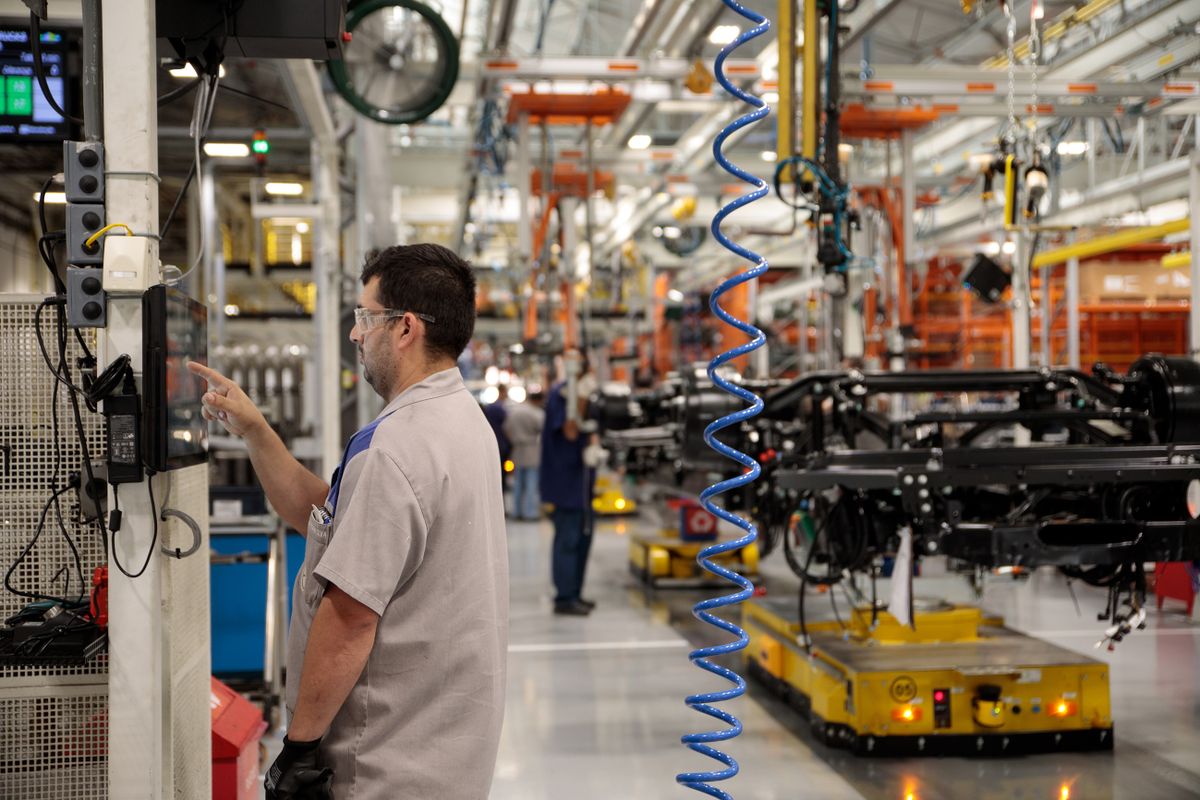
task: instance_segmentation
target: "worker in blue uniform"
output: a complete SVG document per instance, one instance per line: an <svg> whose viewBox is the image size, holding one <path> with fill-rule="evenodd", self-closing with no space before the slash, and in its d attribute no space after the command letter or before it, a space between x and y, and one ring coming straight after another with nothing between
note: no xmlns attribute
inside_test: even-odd
<svg viewBox="0 0 1200 800"><path fill-rule="evenodd" d="M552 550L552 579L555 587L554 614L587 616L595 605L582 597L582 589L592 540L591 507L596 468L607 456L594 433L588 431L588 398L595 385L586 360L569 353L567 364L578 363L579 372L575 380L575 413L570 413L568 382L561 382L553 386L547 398L542 443L540 489L543 502L553 504L552 520L555 531Z"/></svg>

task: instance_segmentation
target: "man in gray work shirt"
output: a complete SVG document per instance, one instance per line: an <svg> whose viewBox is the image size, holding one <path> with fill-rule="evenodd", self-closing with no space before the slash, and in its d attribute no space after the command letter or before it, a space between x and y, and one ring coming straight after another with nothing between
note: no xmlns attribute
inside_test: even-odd
<svg viewBox="0 0 1200 800"><path fill-rule="evenodd" d="M238 386L209 368L191 366L210 382L203 413L247 441L251 460L274 508L296 529L307 531L305 562L296 580L288 646L286 700L290 718L284 749L265 777L269 800L335 797L339 800L483 800L488 795L497 752L504 704L508 617L508 580L504 511L496 439L454 364L474 332L475 282L469 264L436 244L388 247L364 268L361 298L351 338L357 346L366 380L389 403L376 420L352 437L329 486L298 463Z"/></svg>

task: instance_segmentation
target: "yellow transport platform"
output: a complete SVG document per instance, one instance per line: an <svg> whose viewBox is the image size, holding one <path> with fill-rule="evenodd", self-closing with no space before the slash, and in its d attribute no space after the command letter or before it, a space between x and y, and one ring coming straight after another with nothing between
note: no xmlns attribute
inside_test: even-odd
<svg viewBox="0 0 1200 800"><path fill-rule="evenodd" d="M915 614L915 630L900 625L892 615L881 613L872 632L870 610L855 609L844 631L840 623L821 618L807 623L812 649L800 646L795 598L761 597L745 602L742 621L751 641L745 652L749 674L774 690L809 719L814 734L827 745L848 748L861 755L1003 755L1078 750L1109 750L1113 747L1108 664L1005 628L1001 619L986 617L977 607L955 606Z"/></svg>
<svg viewBox="0 0 1200 800"><path fill-rule="evenodd" d="M728 582L707 572L696 561L698 552L716 542L696 542L682 540L674 531L665 531L658 535L633 535L630 539L629 559L631 571L644 582L656 588L682 588L706 586L716 584L728 586ZM751 544L736 551L717 556L713 561L754 581L758 580L758 550L756 544ZM731 541L736 537L721 537L719 541Z"/></svg>
<svg viewBox="0 0 1200 800"><path fill-rule="evenodd" d="M620 479L612 480L606 477L602 477L597 479L594 491L595 495L593 499L593 511L599 516L619 516L636 515L638 511L638 503L632 498L627 496L624 491Z"/></svg>

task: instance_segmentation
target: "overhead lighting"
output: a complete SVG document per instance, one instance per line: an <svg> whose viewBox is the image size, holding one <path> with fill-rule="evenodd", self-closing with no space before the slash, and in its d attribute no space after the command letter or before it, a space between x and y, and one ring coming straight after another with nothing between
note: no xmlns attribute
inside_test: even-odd
<svg viewBox="0 0 1200 800"><path fill-rule="evenodd" d="M968 162L974 169L981 170L985 169L990 166L995 161L996 157L993 153L972 153L967 158Z"/></svg>
<svg viewBox="0 0 1200 800"><path fill-rule="evenodd" d="M769 91L763 93L762 100L769 105L777 104L779 101L779 92Z"/></svg>
<svg viewBox="0 0 1200 800"><path fill-rule="evenodd" d="M497 386L487 386L480 394L480 399L484 405L489 405L499 400L499 390Z"/></svg>
<svg viewBox="0 0 1200 800"><path fill-rule="evenodd" d="M295 229L298 234L305 234L309 232L310 228L309 223L302 221L295 224Z"/></svg>
<svg viewBox="0 0 1200 800"><path fill-rule="evenodd" d="M709 37L709 41L714 44L721 45L726 45L733 42L741 33L740 27L736 25L719 25L712 30Z"/></svg>
<svg viewBox="0 0 1200 800"><path fill-rule="evenodd" d="M684 301L685 297L683 293L676 289L670 289L667 294L667 298L673 302L679 303Z"/></svg>
<svg viewBox="0 0 1200 800"><path fill-rule="evenodd" d="M663 228L663 237L667 239L677 239L681 237L682 233L681 229L673 226Z"/></svg>
<svg viewBox="0 0 1200 800"><path fill-rule="evenodd" d="M854 149L853 145L846 143L839 143L838 148L839 155L843 157L848 157L852 154Z"/></svg>
<svg viewBox="0 0 1200 800"><path fill-rule="evenodd" d="M233 143L209 142L204 145L204 151L207 156L221 158L241 158L248 157L250 153L250 147L243 143Z"/></svg>
<svg viewBox="0 0 1200 800"><path fill-rule="evenodd" d="M773 162L777 160L777 153L774 151L762 151L760 154L761 159L766 162Z"/></svg>
<svg viewBox="0 0 1200 800"><path fill-rule="evenodd" d="M523 403L527 398L527 391L521 386L514 386L509 389L508 395L509 399L516 403Z"/></svg>
<svg viewBox="0 0 1200 800"><path fill-rule="evenodd" d="M647 134L634 134L628 141L628 147L633 150L646 150L652 143L652 137Z"/></svg>
<svg viewBox="0 0 1200 800"><path fill-rule="evenodd" d="M224 308L224 312L226 316L236 316L240 315L240 309L238 305L232 304L227 304Z"/></svg>
<svg viewBox="0 0 1200 800"><path fill-rule="evenodd" d="M192 64L188 63L181 67L169 69L169 73L172 77L180 79L194 79L199 76ZM224 65L220 65L218 71L219 78L223 78L227 75Z"/></svg>
<svg viewBox="0 0 1200 800"><path fill-rule="evenodd" d="M293 236L291 239L291 260L294 265L298 265L302 263L303 254L302 245L302 239L298 236Z"/></svg>
<svg viewBox="0 0 1200 800"><path fill-rule="evenodd" d="M1013 255L1016 251L1016 243L1013 241L1007 241L1003 243L1001 248L1002 252L1007 255Z"/></svg>
<svg viewBox="0 0 1200 800"><path fill-rule="evenodd" d="M1067 155L1076 156L1084 154L1088 151L1090 146L1088 142L1080 140L1081 141L1067 141L1059 142L1056 149L1059 155Z"/></svg>
<svg viewBox="0 0 1200 800"><path fill-rule="evenodd" d="M45 192L44 203L48 205L55 204L66 204L66 197L65 192L52 192ZM40 192L35 192L33 196L35 202L39 201Z"/></svg>
<svg viewBox="0 0 1200 800"><path fill-rule="evenodd" d="M303 194L304 189L302 183L292 182L269 182L265 184L264 190L267 194L279 196L298 196Z"/></svg>

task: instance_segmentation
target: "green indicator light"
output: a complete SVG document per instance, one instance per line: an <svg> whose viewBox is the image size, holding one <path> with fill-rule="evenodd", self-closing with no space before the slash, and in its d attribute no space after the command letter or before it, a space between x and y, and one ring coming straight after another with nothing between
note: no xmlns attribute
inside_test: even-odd
<svg viewBox="0 0 1200 800"><path fill-rule="evenodd" d="M270 150L270 143L266 140L255 140L252 144L252 149L255 154L268 154Z"/></svg>

